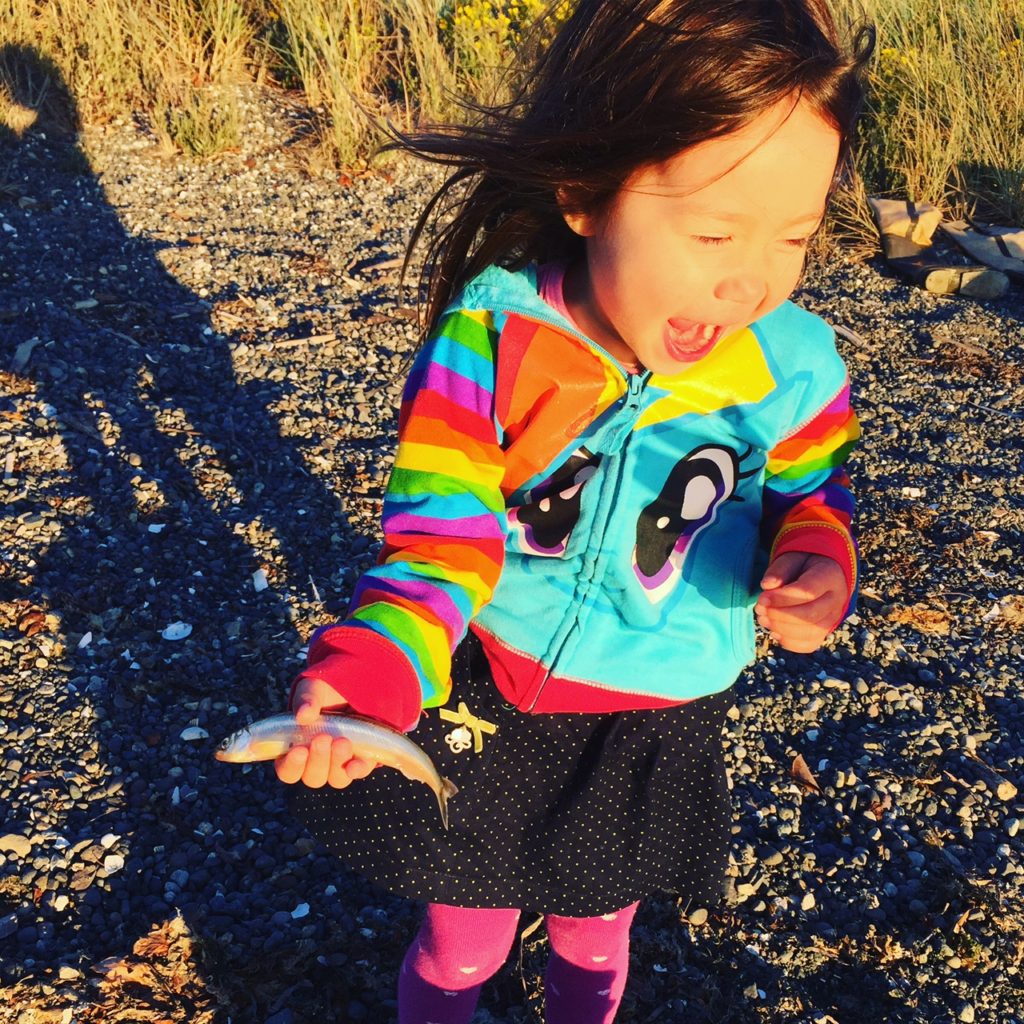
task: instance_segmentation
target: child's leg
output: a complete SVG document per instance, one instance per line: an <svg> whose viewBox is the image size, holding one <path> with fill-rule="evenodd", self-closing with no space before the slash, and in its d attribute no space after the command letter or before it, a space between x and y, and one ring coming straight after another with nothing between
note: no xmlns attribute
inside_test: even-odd
<svg viewBox="0 0 1024 1024"><path fill-rule="evenodd" d="M503 965L512 944L520 911L515 909L474 909L429 903L423 925L403 960L398 986L399 1024L468 1024L474 1012L483 983Z"/></svg>
<svg viewBox="0 0 1024 1024"><path fill-rule="evenodd" d="M614 1018L624 990L628 969L629 931L638 904L634 903L614 914L588 918L574 918L547 914L545 922L552 951L545 975L546 1024L609 1024Z"/></svg>

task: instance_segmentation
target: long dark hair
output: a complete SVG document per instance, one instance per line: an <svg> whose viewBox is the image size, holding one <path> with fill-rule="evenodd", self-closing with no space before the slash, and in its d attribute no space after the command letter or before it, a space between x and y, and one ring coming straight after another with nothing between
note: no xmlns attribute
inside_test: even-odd
<svg viewBox="0 0 1024 1024"><path fill-rule="evenodd" d="M410 241L410 253L433 220L439 221L425 254L422 283L427 285L426 329L431 328L460 285L491 263L515 267L531 260L573 259L583 243L564 223L563 210L599 214L637 168L661 162L702 141L730 133L790 96L802 98L839 131L842 140L836 181L850 168L852 136L863 98L862 74L874 47L874 28L863 24L845 44L825 0L582 0L542 54L515 99L499 107L477 108L474 122L399 133L389 148L400 148L453 169L419 217Z"/></svg>

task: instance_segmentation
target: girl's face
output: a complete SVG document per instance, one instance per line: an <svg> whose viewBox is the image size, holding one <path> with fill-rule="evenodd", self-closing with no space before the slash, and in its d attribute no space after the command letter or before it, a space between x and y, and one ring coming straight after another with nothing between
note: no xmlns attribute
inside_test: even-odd
<svg viewBox="0 0 1024 1024"><path fill-rule="evenodd" d="M790 295L802 272L808 242L823 217L838 158L840 134L805 102L783 102L732 134L702 143L659 165L646 166L633 175L601 215L565 214L567 225L586 240L586 260L568 270L565 286L565 302L582 330L622 361L637 361L656 373L675 375L708 354L727 335L769 313Z"/></svg>

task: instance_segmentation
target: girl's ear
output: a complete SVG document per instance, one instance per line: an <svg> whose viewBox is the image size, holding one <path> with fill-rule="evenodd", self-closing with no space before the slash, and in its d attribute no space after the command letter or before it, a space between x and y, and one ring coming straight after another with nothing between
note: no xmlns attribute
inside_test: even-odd
<svg viewBox="0 0 1024 1024"><path fill-rule="evenodd" d="M585 212L571 210L569 200L564 189L556 189L556 199L564 220L568 227L577 235L584 238L594 235L597 230L596 218L592 215Z"/></svg>

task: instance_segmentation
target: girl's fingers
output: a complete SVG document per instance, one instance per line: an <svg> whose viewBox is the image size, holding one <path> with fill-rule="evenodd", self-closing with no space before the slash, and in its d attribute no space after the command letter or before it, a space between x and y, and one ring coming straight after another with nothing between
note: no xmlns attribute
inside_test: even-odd
<svg viewBox="0 0 1024 1024"><path fill-rule="evenodd" d="M766 571L761 581L762 589L773 590L786 585L798 579L808 559L807 555L797 552L790 552L776 558Z"/></svg>
<svg viewBox="0 0 1024 1024"><path fill-rule="evenodd" d="M777 643L788 650L804 653L808 653L818 649L828 634L831 623L823 623L795 620L782 622L774 621L764 627L770 631L773 641Z"/></svg>
<svg viewBox="0 0 1024 1024"><path fill-rule="evenodd" d="M808 602L788 608L769 608L767 615L772 623L780 625L806 624L818 626L826 626L834 622L843 609L843 604L839 596L830 593Z"/></svg>
<svg viewBox="0 0 1024 1024"><path fill-rule="evenodd" d="M335 789L342 789L347 787L351 781L351 777L348 773L346 763L337 759L332 758L327 781L327 785Z"/></svg>
<svg viewBox="0 0 1024 1024"><path fill-rule="evenodd" d="M836 588L820 585L820 581L801 576L799 580L763 594L759 603L772 608L787 608L808 603L829 595Z"/></svg>
<svg viewBox="0 0 1024 1024"><path fill-rule="evenodd" d="M841 567L833 559L822 556L805 556L798 572L773 587L765 587L759 600L759 604L780 607L790 606L808 601L830 592L841 592L845 590L846 580ZM773 577L773 569L769 568L765 575L762 586ZM784 555L776 561L782 563L790 556Z"/></svg>
<svg viewBox="0 0 1024 1024"><path fill-rule="evenodd" d="M803 633L798 636L783 636L777 641L784 649L797 653L810 654L817 650L821 645L826 635L824 631L819 630L811 634Z"/></svg>
<svg viewBox="0 0 1024 1024"><path fill-rule="evenodd" d="M364 778L376 767L376 763L352 756L351 741L343 737L335 738L324 733L313 738L307 746L296 746L276 760L275 769L279 779L283 782L293 784L300 781L309 788L321 788L328 785L334 788L346 788L352 780Z"/></svg>
<svg viewBox="0 0 1024 1024"><path fill-rule="evenodd" d="M298 782L302 777L308 757L309 750L303 746L298 746L292 748L276 760L275 767L276 772L281 782L291 784Z"/></svg>
<svg viewBox="0 0 1024 1024"><path fill-rule="evenodd" d="M816 600L788 609L768 608L758 612L757 617L758 624L772 634L774 640L790 650L806 653L817 649L840 617L844 606L841 598L834 594L827 594Z"/></svg>
<svg viewBox="0 0 1024 1024"><path fill-rule="evenodd" d="M350 765L355 762L352 756L352 747L349 740L341 737L334 739L331 745L329 769L327 780L327 784L333 788L346 788L354 777L350 770Z"/></svg>
<svg viewBox="0 0 1024 1024"><path fill-rule="evenodd" d="M327 784L331 763L332 738L324 733L314 737L309 744L309 756L302 777L303 783L310 788L321 788Z"/></svg>
<svg viewBox="0 0 1024 1024"><path fill-rule="evenodd" d="M305 699L295 707L295 718L299 725L308 725L315 721L320 712L319 704L309 699Z"/></svg>
<svg viewBox="0 0 1024 1024"><path fill-rule="evenodd" d="M353 758L344 766L350 779L361 779L366 777L377 767L377 763L359 758Z"/></svg>

